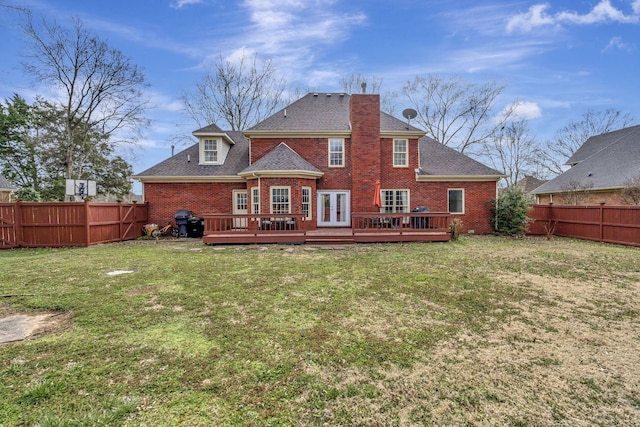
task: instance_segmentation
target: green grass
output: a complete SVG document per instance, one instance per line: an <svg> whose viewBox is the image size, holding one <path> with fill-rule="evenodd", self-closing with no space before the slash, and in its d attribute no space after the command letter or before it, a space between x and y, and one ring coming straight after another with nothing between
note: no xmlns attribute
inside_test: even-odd
<svg viewBox="0 0 640 427"><path fill-rule="evenodd" d="M594 312L565 313L568 318L583 322L626 322L637 326L638 312L624 297L629 290L637 293L640 265L638 249L569 240L514 240L491 237L466 237L457 242L438 244L357 245L340 250L285 246L206 247L198 243L129 243L77 248L0 251L0 294L19 295L1 300L0 313L49 311L71 313L69 324L51 334L0 347L0 426L168 425L381 425L484 424L529 425L536 422L536 411L521 407L509 396L520 388L518 384L452 379L451 373L466 362L458 351L482 351L501 345L522 353L544 339L569 333L553 319L532 319L528 312L553 308L560 303L532 279L584 281L595 286L609 280L620 298L589 301ZM543 397L531 397L531 404L547 409L550 417L565 413L570 405L608 394L604 382L583 373L574 380L589 396L574 396L548 406ZM556 354L530 356L504 372L528 376L532 370L556 370L567 367ZM594 412L625 420L638 414L638 400L628 387L618 391L629 407ZM492 333L515 323L545 335L539 340L514 335L495 342ZM105 275L114 270L134 270L131 274ZM452 351L443 358L439 353L450 346ZM523 388L536 392L536 386L528 383Z"/></svg>

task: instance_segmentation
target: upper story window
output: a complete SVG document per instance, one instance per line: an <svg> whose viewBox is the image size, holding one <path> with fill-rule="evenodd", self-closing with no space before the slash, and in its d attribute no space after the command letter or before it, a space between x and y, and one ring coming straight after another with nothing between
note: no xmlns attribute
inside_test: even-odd
<svg viewBox="0 0 640 427"><path fill-rule="evenodd" d="M344 167L344 139L334 138L328 139L329 167Z"/></svg>
<svg viewBox="0 0 640 427"><path fill-rule="evenodd" d="M219 141L216 139L204 139L202 146L202 153L203 163L218 163L219 147Z"/></svg>
<svg viewBox="0 0 640 427"><path fill-rule="evenodd" d="M464 189L448 189L448 204L449 212L455 214L464 214Z"/></svg>
<svg viewBox="0 0 640 427"><path fill-rule="evenodd" d="M393 139L393 167L408 167L408 141L405 139Z"/></svg>

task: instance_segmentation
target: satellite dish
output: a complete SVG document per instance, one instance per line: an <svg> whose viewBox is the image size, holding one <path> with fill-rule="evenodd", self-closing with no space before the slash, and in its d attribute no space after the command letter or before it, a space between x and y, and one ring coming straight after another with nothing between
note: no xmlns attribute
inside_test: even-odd
<svg viewBox="0 0 640 427"><path fill-rule="evenodd" d="M417 116L417 111L413 109L409 108L408 108L404 110L403 109L402 115L409 121Z"/></svg>

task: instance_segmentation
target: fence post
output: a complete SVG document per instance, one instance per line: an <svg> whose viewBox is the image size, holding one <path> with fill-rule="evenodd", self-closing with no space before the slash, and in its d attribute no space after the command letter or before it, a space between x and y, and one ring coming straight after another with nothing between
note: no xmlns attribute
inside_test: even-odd
<svg viewBox="0 0 640 427"><path fill-rule="evenodd" d="M117 201L118 205L118 209L119 225L119 231L118 233L119 241L123 241L123 225L124 227L123 220L124 222L123 213L123 209L122 202L123 201L119 200Z"/></svg>
<svg viewBox="0 0 640 427"><path fill-rule="evenodd" d="M21 202L19 199L14 206L14 223L15 231L16 247L24 247L23 236L23 228L21 218L22 213Z"/></svg>
<svg viewBox="0 0 640 427"><path fill-rule="evenodd" d="M85 228L85 245L87 248L90 244L90 232L89 211L89 203L86 199L84 202Z"/></svg>
<svg viewBox="0 0 640 427"><path fill-rule="evenodd" d="M604 218L603 214L605 202L603 201L601 202L600 203L600 216L599 220L600 224L599 231L599 238L601 242L603 241L604 237L603 233L604 223L603 225Z"/></svg>

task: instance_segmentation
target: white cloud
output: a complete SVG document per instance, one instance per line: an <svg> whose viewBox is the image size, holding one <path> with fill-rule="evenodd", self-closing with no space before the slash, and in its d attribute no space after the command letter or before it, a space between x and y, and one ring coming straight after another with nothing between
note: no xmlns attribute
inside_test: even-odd
<svg viewBox="0 0 640 427"><path fill-rule="evenodd" d="M603 52L614 50L632 51L633 47L633 46L625 42L621 39L623 38L615 36L617 37L612 37L609 41L609 42L602 51Z"/></svg>
<svg viewBox="0 0 640 427"><path fill-rule="evenodd" d="M179 9L185 6L190 5L203 3L203 0L176 0L178 1L173 1L170 5L172 8Z"/></svg>
<svg viewBox="0 0 640 427"><path fill-rule="evenodd" d="M230 44L235 46L232 50L237 53L241 49L251 52L255 51L274 60L280 71L289 76L301 77L308 82L309 74L307 67L314 62L320 50L348 38L355 27L363 25L368 18L361 12L344 12L345 5L334 0L245 0L242 5L248 14L250 26L242 31L235 41L230 40ZM225 56L234 56L225 52Z"/></svg>
<svg viewBox="0 0 640 427"><path fill-rule="evenodd" d="M543 115L540 107L537 103L529 101L524 101L520 100L506 106L501 112L498 116L500 117L504 117L510 113L511 119L516 120L524 119L529 120L539 118Z"/></svg>
<svg viewBox="0 0 640 427"><path fill-rule="evenodd" d="M553 18L544 12L549 8L548 4L537 4L539 5L534 5L529 8L528 12L517 15L509 19L507 25L507 31L510 32L519 29L525 32L529 31L535 27L546 25L551 25L555 23Z"/></svg>
<svg viewBox="0 0 640 427"><path fill-rule="evenodd" d="M516 15L508 19L506 30L510 33L516 31L528 32L535 28L545 26L558 26L564 24L588 25L592 24L616 22L617 23L640 23L640 0L634 0L631 5L633 13L628 15L611 4L611 0L600 0L588 13L583 14L573 11L564 11L554 14L546 13L551 6L547 3L532 5L527 12Z"/></svg>

